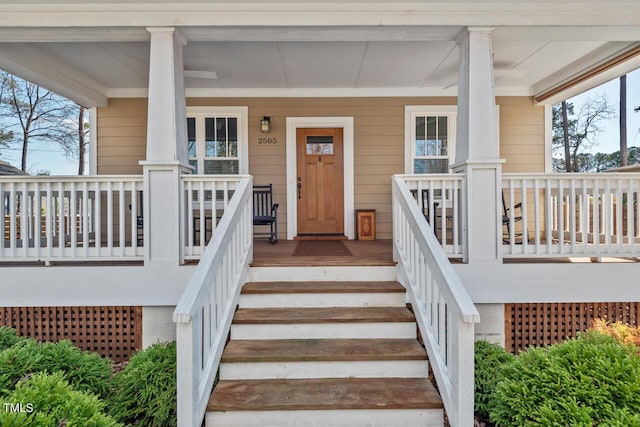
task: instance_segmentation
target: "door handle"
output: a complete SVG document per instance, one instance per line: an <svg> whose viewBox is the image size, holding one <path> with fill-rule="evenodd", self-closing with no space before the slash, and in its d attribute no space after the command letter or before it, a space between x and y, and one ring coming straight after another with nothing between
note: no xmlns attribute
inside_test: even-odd
<svg viewBox="0 0 640 427"><path fill-rule="evenodd" d="M298 182L297 186L298 194L298 199L301 199L301 190L302 186L301 182Z"/></svg>

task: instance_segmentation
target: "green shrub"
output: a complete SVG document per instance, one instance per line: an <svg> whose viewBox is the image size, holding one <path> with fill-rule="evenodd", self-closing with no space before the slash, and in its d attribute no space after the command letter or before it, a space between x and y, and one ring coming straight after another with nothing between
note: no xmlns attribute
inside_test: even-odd
<svg viewBox="0 0 640 427"><path fill-rule="evenodd" d="M97 354L80 350L69 341L39 343L32 339L26 339L0 353L0 395L9 394L19 380L32 373L61 371L66 379L76 390L92 392L100 397L105 397L109 390L108 384L112 374L112 362L108 359L102 358Z"/></svg>
<svg viewBox="0 0 640 427"><path fill-rule="evenodd" d="M115 419L128 425L132 424L141 427L169 427L177 425L176 410L176 343L158 343L133 355L128 365L112 379L112 397L109 403L109 412Z"/></svg>
<svg viewBox="0 0 640 427"><path fill-rule="evenodd" d="M12 346L18 342L24 339L16 334L16 331L12 328L4 326L0 326L0 352Z"/></svg>
<svg viewBox="0 0 640 427"><path fill-rule="evenodd" d="M36 427L75 426L98 427L117 427L121 425L103 412L104 405L95 395L76 391L65 379L61 371L52 374L44 373L38 373L18 383L14 391L4 399L2 403L21 404L23 412L12 412L0 409L0 426L5 427L31 426Z"/></svg>
<svg viewBox="0 0 640 427"><path fill-rule="evenodd" d="M491 395L495 392L496 387L499 377L499 372L504 365L512 361L515 356L505 350L502 346L484 341L477 341L475 344L475 373L474 377L475 385L475 412L482 420L489 420L489 403Z"/></svg>
<svg viewBox="0 0 640 427"><path fill-rule="evenodd" d="M503 377L499 382L490 402L490 419L499 426L550 425L593 426L634 425L638 420L636 414L640 414L640 357L633 348L620 343L613 338L594 332L587 332L574 339L545 348L531 348L521 354L501 370Z"/></svg>

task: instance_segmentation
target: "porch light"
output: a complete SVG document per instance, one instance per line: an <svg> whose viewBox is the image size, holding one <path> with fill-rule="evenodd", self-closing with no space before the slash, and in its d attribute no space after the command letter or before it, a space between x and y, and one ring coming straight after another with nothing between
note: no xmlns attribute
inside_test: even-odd
<svg viewBox="0 0 640 427"><path fill-rule="evenodd" d="M271 129L270 117L265 115L261 121L261 131L264 133L269 133Z"/></svg>

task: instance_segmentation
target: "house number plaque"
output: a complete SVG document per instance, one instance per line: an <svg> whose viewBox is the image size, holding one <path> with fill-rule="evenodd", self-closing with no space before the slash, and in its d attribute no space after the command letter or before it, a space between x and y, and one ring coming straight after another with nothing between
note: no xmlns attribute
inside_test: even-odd
<svg viewBox="0 0 640 427"><path fill-rule="evenodd" d="M258 144L273 145L278 143L278 142L277 138L273 137L259 137L258 140Z"/></svg>

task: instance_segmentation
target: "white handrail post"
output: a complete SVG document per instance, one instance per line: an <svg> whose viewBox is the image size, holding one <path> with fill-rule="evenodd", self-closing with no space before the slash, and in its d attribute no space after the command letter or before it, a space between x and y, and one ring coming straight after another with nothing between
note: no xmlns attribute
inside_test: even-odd
<svg viewBox="0 0 640 427"><path fill-rule="evenodd" d="M180 176L190 171L188 164L186 142L186 114L182 50L186 41L176 29L171 27L147 28L151 36L150 50L147 141L146 160L141 162L144 174L144 216L143 220L145 255L145 266L156 264L180 264L183 258L183 248L180 237L181 228L180 195Z"/></svg>

